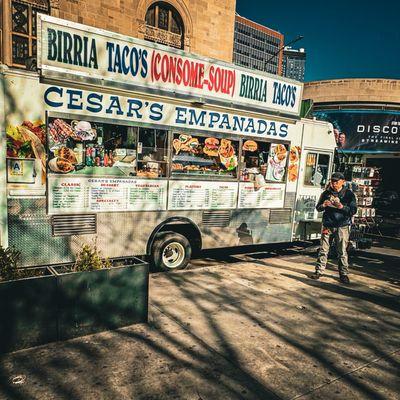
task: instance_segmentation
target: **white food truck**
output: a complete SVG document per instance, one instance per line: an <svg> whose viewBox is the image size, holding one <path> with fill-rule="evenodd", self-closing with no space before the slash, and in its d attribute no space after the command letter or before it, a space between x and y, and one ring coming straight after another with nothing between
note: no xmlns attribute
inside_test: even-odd
<svg viewBox="0 0 400 400"><path fill-rule="evenodd" d="M280 243L309 238L318 233L321 221L314 207L332 169L335 141L331 124L299 117L303 84L282 77L256 72L148 42L43 15L38 15L38 73L2 67L0 106L5 115L1 128L0 209L1 215L0 238L2 247L13 246L22 251L22 266L43 265L73 262L81 244L95 241L104 256L113 259L147 254L155 266L166 271L186 267L193 250L254 244Z"/></svg>

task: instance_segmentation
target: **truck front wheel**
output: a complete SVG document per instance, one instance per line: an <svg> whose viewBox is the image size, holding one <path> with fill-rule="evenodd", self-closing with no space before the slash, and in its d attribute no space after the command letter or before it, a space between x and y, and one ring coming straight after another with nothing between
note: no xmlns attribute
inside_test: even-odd
<svg viewBox="0 0 400 400"><path fill-rule="evenodd" d="M186 237L177 233L168 231L157 234L157 236L152 247L152 252L151 256L153 265L157 270L168 271L183 269L188 265L192 252L190 244Z"/></svg>

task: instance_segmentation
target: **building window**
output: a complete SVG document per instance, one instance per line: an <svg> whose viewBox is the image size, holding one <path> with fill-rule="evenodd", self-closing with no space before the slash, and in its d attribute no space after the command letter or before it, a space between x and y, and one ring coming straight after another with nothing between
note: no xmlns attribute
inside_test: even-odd
<svg viewBox="0 0 400 400"><path fill-rule="evenodd" d="M29 68L32 64L31 60L36 57L37 51L37 13L43 13L48 14L50 10L49 3L47 0L26 1L27 0L13 0L11 3L11 31L12 53L11 63L14 66L25 68Z"/></svg>
<svg viewBox="0 0 400 400"><path fill-rule="evenodd" d="M181 49L184 49L184 27L182 19L176 9L169 4L164 2L158 2L151 5L146 14L146 26L145 39L154 42Z"/></svg>

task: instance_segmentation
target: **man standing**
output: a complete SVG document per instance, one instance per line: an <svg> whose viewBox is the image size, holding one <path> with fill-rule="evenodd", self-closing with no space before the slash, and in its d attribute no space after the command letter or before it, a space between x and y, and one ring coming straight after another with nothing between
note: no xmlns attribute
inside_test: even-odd
<svg viewBox="0 0 400 400"><path fill-rule="evenodd" d="M315 208L320 212L323 212L322 225L321 244L315 273L310 277L313 279L319 279L323 273L327 262L330 245L329 238L334 234L338 257L338 266L341 283L350 283L348 275L348 261L347 248L349 241L351 223L352 217L357 211L357 204L355 194L349 189L344 187L345 179L343 174L335 171L332 175L329 187L323 192Z"/></svg>

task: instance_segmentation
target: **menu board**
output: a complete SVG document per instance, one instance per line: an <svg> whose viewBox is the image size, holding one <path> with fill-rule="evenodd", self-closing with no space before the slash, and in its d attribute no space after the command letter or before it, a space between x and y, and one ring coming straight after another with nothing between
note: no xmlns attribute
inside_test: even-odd
<svg viewBox="0 0 400 400"><path fill-rule="evenodd" d="M231 182L177 181L170 181L168 200L168 210L195 210L212 209L216 210L221 209L231 209L236 208L237 200L237 190L238 186L236 182Z"/></svg>
<svg viewBox="0 0 400 400"><path fill-rule="evenodd" d="M48 180L49 184L49 197L48 204L49 214L57 214L83 212L104 212L166 210L167 190L167 181L163 180L117 179L97 178L85 178L81 177L77 178L69 177L49 176Z"/></svg>
<svg viewBox="0 0 400 400"><path fill-rule="evenodd" d="M254 184L245 182L246 183L240 183L239 190L239 203L238 208L283 208L284 200L285 184L277 184L271 183L264 186L257 190L254 189Z"/></svg>

